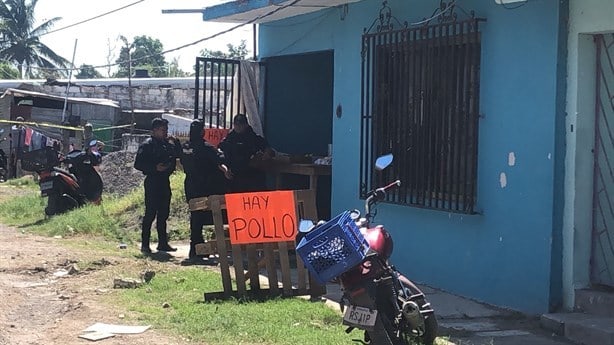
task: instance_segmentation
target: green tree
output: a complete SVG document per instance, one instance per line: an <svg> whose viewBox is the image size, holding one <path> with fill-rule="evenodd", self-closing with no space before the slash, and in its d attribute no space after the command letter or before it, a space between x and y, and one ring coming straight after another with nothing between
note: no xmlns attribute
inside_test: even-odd
<svg viewBox="0 0 614 345"><path fill-rule="evenodd" d="M39 74L32 72L37 67L47 68L49 69L64 68L68 66L69 62L40 41L40 37L49 31L61 18L57 17L47 20L37 27L33 27L35 22L34 13L38 0L2 0L0 3L0 31L1 35L0 46L0 59L15 63L20 74L21 78L32 77ZM49 72L48 74L58 74ZM67 75L63 71L62 75Z"/></svg>
<svg viewBox="0 0 614 345"><path fill-rule="evenodd" d="M80 79L87 79L102 78L102 76L92 65L82 64L79 69L79 73L75 75L75 78Z"/></svg>
<svg viewBox="0 0 614 345"><path fill-rule="evenodd" d="M130 59L132 63L132 72L136 69L147 69L151 77L164 77L168 75L165 59L161 53L163 52L163 45L159 40L144 35L134 37L133 42L129 44L124 44L120 51L119 57L116 61L119 65L116 77L127 77L129 63Z"/></svg>
<svg viewBox="0 0 614 345"><path fill-rule="evenodd" d="M0 62L0 79L20 79L21 77L20 72L14 67L8 63L4 62Z"/></svg>
<svg viewBox="0 0 614 345"><path fill-rule="evenodd" d="M248 53L246 42L246 40L241 40L240 44L238 46L234 46L232 43L227 44L228 52L230 58L243 60L247 57Z"/></svg>
<svg viewBox="0 0 614 345"><path fill-rule="evenodd" d="M176 56L168 65L168 77L186 77L190 76L190 74L180 69L179 64L179 60Z"/></svg>
<svg viewBox="0 0 614 345"><path fill-rule="evenodd" d="M221 58L228 59L237 59L244 60L248 54L247 45L246 40L241 40L240 44L236 46L231 43L227 43L227 51L225 52L218 50L214 51L206 48L201 50L200 55L203 57Z"/></svg>
<svg viewBox="0 0 614 345"><path fill-rule="evenodd" d="M241 40L239 45L235 46L231 43L227 44L227 51L225 52L218 50L202 49L200 53L201 57L211 58L230 59L234 59L243 60L247 57L248 52L246 44L246 40ZM222 64L216 66L216 67L211 74L211 70L212 66L208 64L205 69L207 69L206 74L215 76L220 75L224 75L228 76L232 71L226 71L226 65Z"/></svg>

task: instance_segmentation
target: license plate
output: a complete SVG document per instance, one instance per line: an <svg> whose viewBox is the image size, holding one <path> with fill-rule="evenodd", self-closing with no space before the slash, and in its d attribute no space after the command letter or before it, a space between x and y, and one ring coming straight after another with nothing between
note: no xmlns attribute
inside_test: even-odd
<svg viewBox="0 0 614 345"><path fill-rule="evenodd" d="M41 192L45 192L49 190L53 189L53 181L47 181L40 184L40 188Z"/></svg>
<svg viewBox="0 0 614 345"><path fill-rule="evenodd" d="M375 324L377 316L377 310L371 310L367 308L356 306L349 306L345 311L343 319L346 322L352 325L366 327L373 327Z"/></svg>

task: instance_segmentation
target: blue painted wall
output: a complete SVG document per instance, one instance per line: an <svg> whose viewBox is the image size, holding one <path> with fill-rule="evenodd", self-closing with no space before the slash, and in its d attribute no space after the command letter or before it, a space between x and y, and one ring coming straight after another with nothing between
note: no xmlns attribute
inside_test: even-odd
<svg viewBox="0 0 614 345"><path fill-rule="evenodd" d="M550 300L551 274L555 277L561 272L551 272L551 266L554 202L554 169L558 151L555 145L555 130L557 103L561 90L557 88L558 44L559 30L559 1L534 0L515 10L505 9L493 1L473 0L458 0L457 4L488 20L482 26L481 111L478 172L478 209L481 214L469 216L394 205L380 205L377 221L384 224L391 232L395 240L393 259L397 266L414 280L493 304L532 313L547 312ZM260 25L260 57L334 49L334 89L333 108L340 104L343 108L343 117L333 120L333 213L363 205L358 197L360 124L360 65L361 35L364 27L369 27L379 12L381 1L367 0L349 6L349 12L344 17L340 9L331 9L272 23ZM401 20L416 22L431 14L439 2L418 0L390 0L393 14ZM510 152L515 154L515 166L507 164ZM501 172L507 176L507 185L503 188L500 183Z"/></svg>

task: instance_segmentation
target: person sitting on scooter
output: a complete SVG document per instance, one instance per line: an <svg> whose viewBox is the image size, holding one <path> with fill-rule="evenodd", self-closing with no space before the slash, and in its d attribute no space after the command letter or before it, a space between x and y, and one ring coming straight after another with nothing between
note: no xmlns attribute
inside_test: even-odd
<svg viewBox="0 0 614 345"><path fill-rule="evenodd" d="M88 200L94 204L98 205L102 202L103 182L98 169L102 161L102 157L97 148L97 142L95 139L87 143L85 149L85 156L84 161L90 163L86 164L83 164L84 171L80 174L81 178L80 184L83 192Z"/></svg>
<svg viewBox="0 0 614 345"><path fill-rule="evenodd" d="M156 117L152 122L152 135L139 147L134 164L135 169L142 171L146 175L144 183L145 197L145 213L142 223L142 238L141 251L145 254L150 254L151 250L149 246L150 242L151 226L155 218L158 237L157 251L174 251L178 250L169 245L166 224L170 210L171 191L169 178L176 168L176 159L181 155L181 146L178 140L168 137L168 120Z"/></svg>

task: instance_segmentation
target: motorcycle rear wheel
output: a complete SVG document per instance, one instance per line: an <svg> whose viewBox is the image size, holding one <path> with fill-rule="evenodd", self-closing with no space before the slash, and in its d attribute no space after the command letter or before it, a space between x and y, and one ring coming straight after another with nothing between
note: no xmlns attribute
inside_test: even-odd
<svg viewBox="0 0 614 345"><path fill-rule="evenodd" d="M405 339L401 344L412 344L412 341L416 339L424 345L432 345L437 337L438 323L434 312L424 315L424 327L423 334L418 337L410 332L412 331L407 329L401 330L401 337ZM412 295L420 294L425 295L422 291L414 285L413 287L402 282L401 284L410 291ZM424 310L428 305L428 303L424 297L422 297L413 301L419 306L420 310Z"/></svg>
<svg viewBox="0 0 614 345"><path fill-rule="evenodd" d="M400 324L396 324L393 318L396 317L396 312L397 308L389 304L392 303L399 303L395 296L393 302L388 297L380 296L377 303L378 315L378 322L381 318L381 323L385 329L385 333L387 333L386 341L382 342L369 333L371 340L370 344L417 345L415 344L429 345L433 345L437 335L438 324L434 312L423 314L424 329L416 329L411 326L405 318L400 319ZM412 300L419 308L422 311L430 308L424 296ZM401 283L406 290L410 295L416 295L420 294L424 295L415 284L413 286Z"/></svg>

